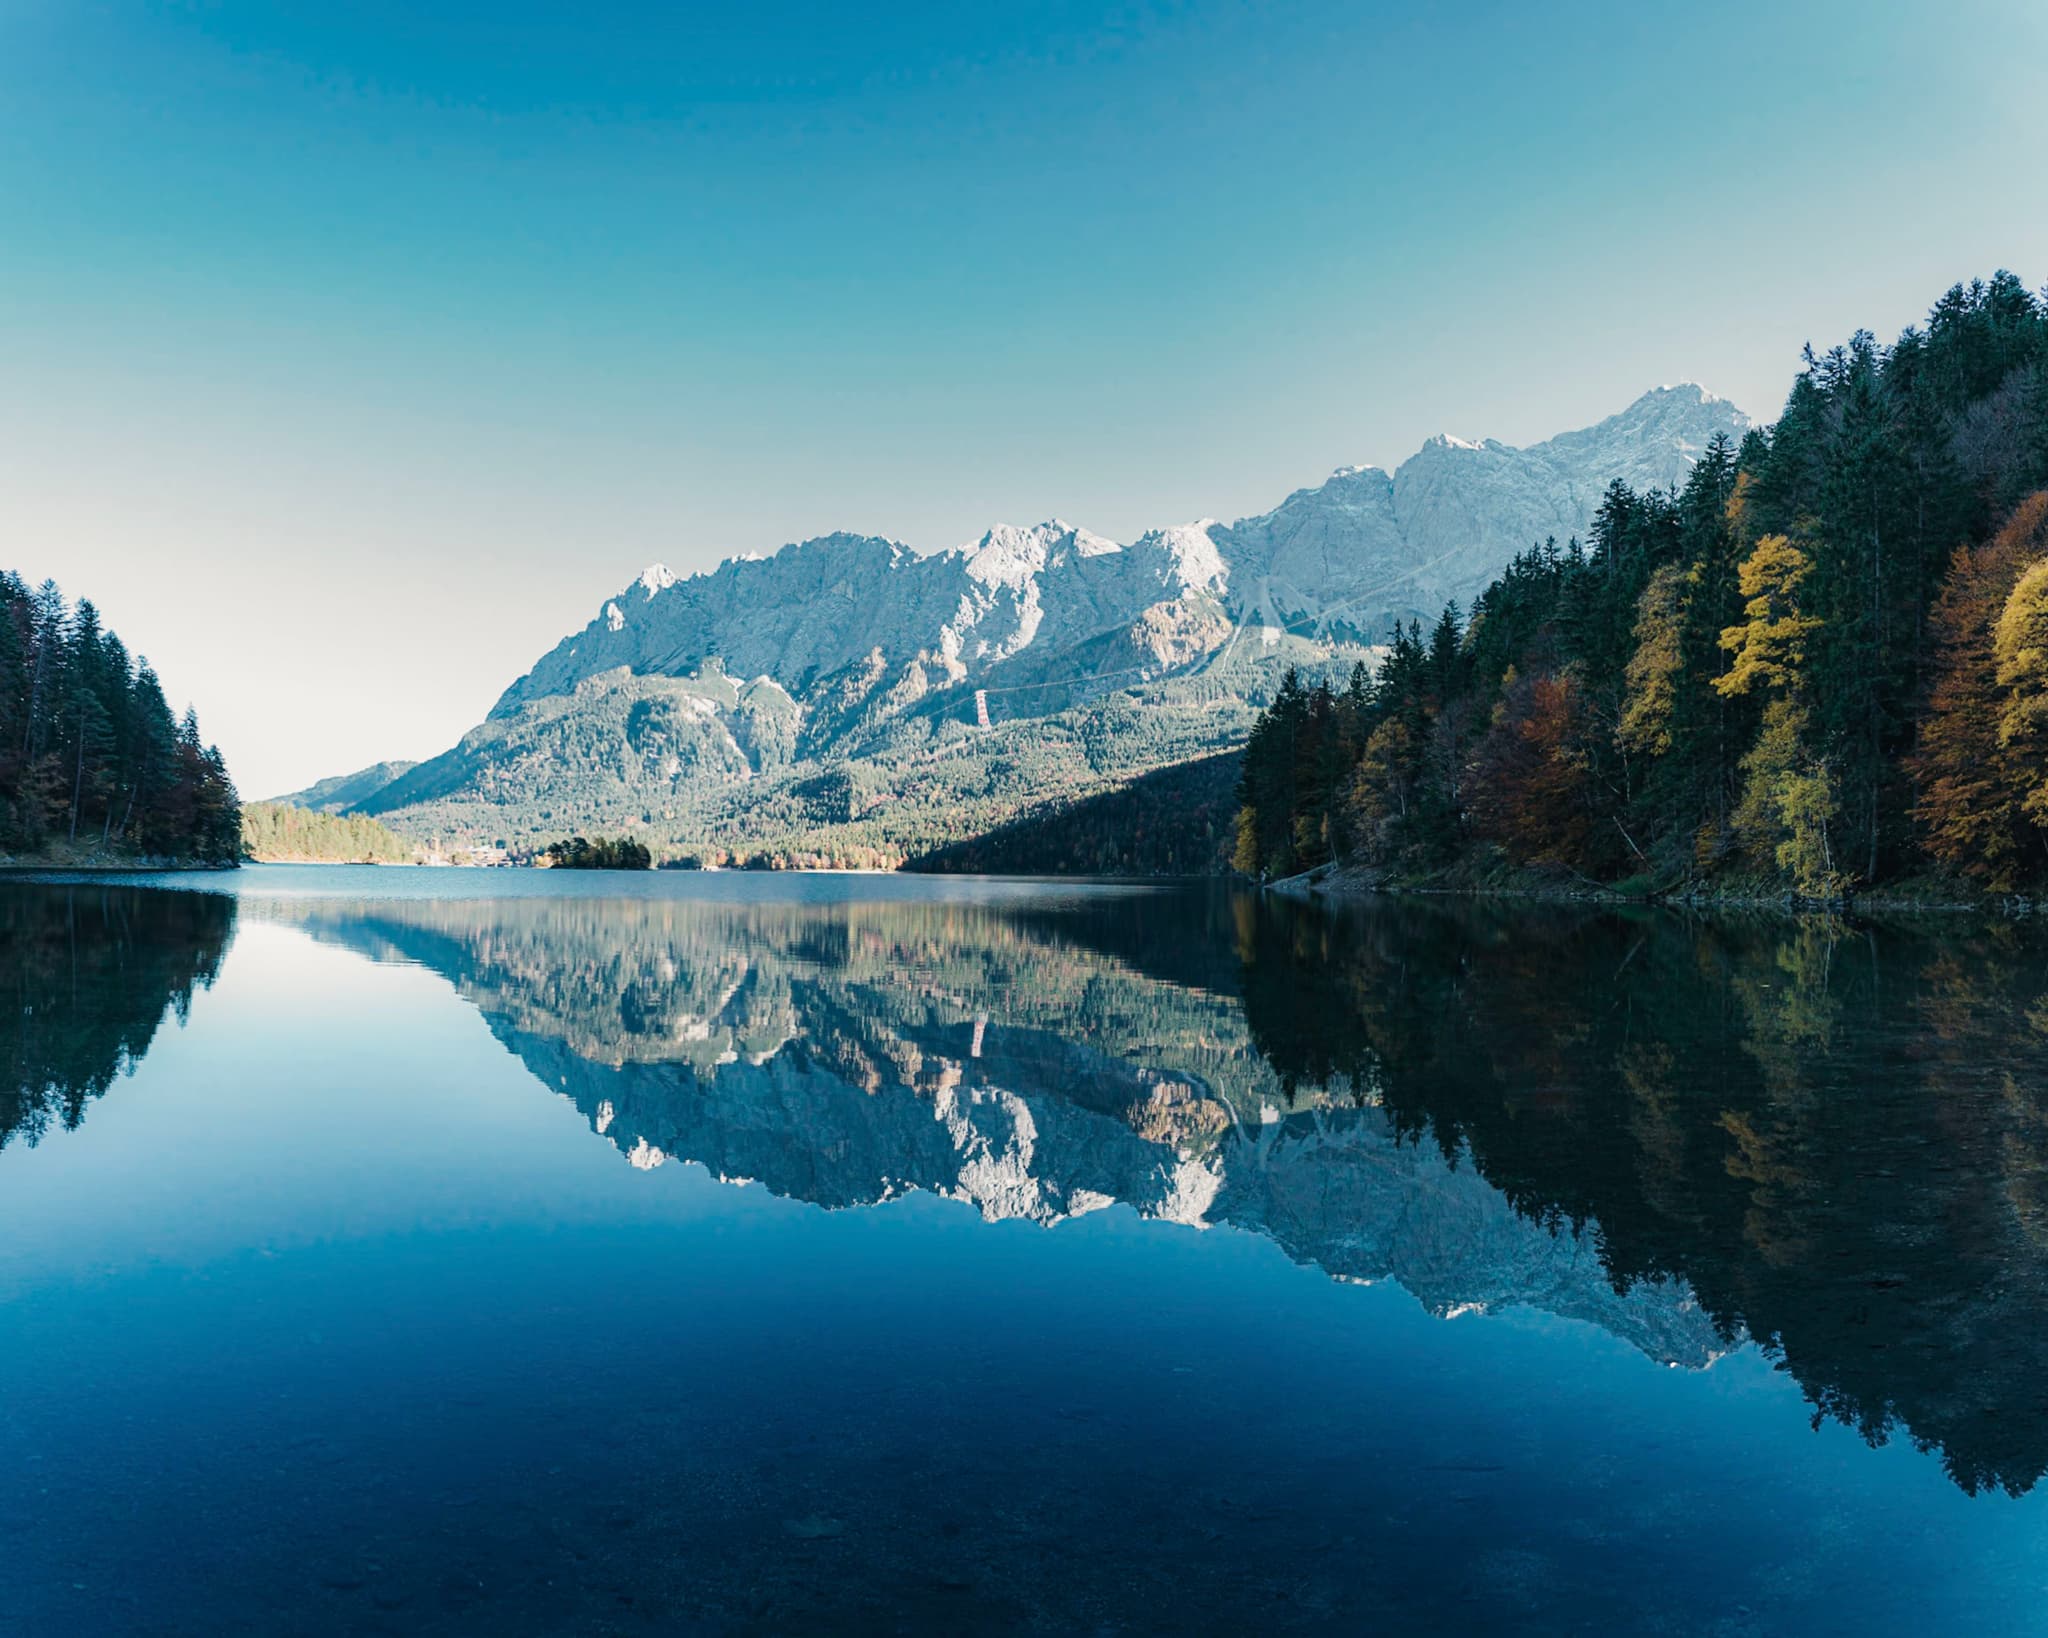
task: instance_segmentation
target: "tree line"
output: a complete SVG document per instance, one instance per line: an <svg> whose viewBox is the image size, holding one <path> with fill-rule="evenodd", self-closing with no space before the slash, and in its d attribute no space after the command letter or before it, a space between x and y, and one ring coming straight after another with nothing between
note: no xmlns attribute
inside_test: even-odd
<svg viewBox="0 0 2048 1638"><path fill-rule="evenodd" d="M89 600L69 605L53 581L32 590L12 571L0 571L0 851L31 855L78 847L207 864L234 864L240 855L241 821L238 798L218 750L203 742L195 714L175 717L148 661L132 657Z"/></svg>
<svg viewBox="0 0 2048 1638"><path fill-rule="evenodd" d="M1830 899L1860 887L1940 874L2004 893L2048 886L2048 302L2003 272L1951 291L1889 347L1865 331L1821 354L1809 347L1777 425L1710 444L1679 488L1639 494L1618 481L1605 494L1584 541L1544 542L1518 556L1465 616L1454 603L1426 635L1416 622L1395 631L1384 661L1340 688L1289 677L1252 731L1240 785L1232 864L1270 878L1342 858L1409 878L1533 870L1565 879L1664 891L1713 884Z"/></svg>

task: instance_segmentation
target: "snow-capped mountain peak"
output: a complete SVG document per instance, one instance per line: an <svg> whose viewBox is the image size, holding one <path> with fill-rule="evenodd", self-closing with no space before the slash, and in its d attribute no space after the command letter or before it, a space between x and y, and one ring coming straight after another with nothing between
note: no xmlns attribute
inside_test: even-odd
<svg viewBox="0 0 2048 1638"><path fill-rule="evenodd" d="M968 575L985 585L1022 590L1026 582L1051 566L1056 567L1069 558L1089 558L1121 552L1120 544L1055 518L1024 529L1003 523L990 528L974 546L964 548Z"/></svg>
<svg viewBox="0 0 2048 1638"><path fill-rule="evenodd" d="M1196 591L1221 591L1227 584L1230 572L1215 537L1220 526L1215 519L1203 518L1195 522L1147 532L1133 548L1135 553L1150 549L1163 554L1170 566L1169 573L1184 589Z"/></svg>

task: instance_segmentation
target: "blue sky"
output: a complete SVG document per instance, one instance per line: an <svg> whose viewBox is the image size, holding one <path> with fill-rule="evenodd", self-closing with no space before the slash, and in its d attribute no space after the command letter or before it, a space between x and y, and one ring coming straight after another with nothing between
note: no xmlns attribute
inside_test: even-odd
<svg viewBox="0 0 2048 1638"><path fill-rule="evenodd" d="M1435 430L1527 442L1610 413L1655 383L1693 377L1769 418L1804 342L1911 323L1949 282L2001 266L2048 281L2046 10L2022 4L891 6L0 3L0 559L94 597L219 738L247 794L450 742L512 677L650 559L684 570L841 526L938 547L1055 513L1123 539L1151 524L1259 511L1343 462L1395 463Z"/></svg>

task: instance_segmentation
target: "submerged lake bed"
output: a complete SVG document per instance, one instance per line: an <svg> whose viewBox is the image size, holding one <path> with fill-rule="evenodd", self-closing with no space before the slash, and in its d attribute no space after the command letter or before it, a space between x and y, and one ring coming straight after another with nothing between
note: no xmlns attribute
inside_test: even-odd
<svg viewBox="0 0 2048 1638"><path fill-rule="evenodd" d="M1397 902L1335 913L1214 889L895 878L254 868L227 877L0 884L12 1075L0 1103L0 1632L1270 1631L2033 1632L2048 1582L2048 945L2029 928Z"/></svg>

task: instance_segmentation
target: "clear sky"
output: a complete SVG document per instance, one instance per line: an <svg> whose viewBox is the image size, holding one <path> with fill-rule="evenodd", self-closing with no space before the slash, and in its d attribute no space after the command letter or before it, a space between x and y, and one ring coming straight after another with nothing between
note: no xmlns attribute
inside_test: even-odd
<svg viewBox="0 0 2048 1638"><path fill-rule="evenodd" d="M1120 539L1160 523L1257 512L1344 462L1396 463L1435 430L1527 442L1613 412L1652 384L1695 378L1769 419L1807 341L1898 331L1954 280L2008 266L2037 287L2048 278L2048 9L2034 0L1633 4L691 4L0 0L0 562L93 597L221 744L246 796L453 743L516 674L652 559L684 571L842 526L936 548L1054 513Z"/></svg>

